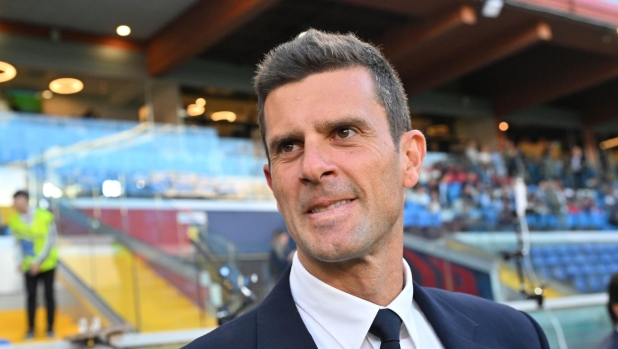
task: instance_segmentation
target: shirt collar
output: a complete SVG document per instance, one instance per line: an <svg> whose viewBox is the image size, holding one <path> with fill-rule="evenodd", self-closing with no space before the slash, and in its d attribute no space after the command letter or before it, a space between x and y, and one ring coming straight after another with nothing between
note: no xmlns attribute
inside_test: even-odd
<svg viewBox="0 0 618 349"><path fill-rule="evenodd" d="M383 308L387 308L395 312L401 319L414 343L418 343L418 338L412 314L413 298L413 287L411 271L406 261L402 259L406 275L404 288L398 296L386 307L382 307L337 289L321 281L308 272L295 254L291 270L290 279L291 292L296 304L301 308L319 324L338 342L345 348L360 348L378 311Z"/></svg>

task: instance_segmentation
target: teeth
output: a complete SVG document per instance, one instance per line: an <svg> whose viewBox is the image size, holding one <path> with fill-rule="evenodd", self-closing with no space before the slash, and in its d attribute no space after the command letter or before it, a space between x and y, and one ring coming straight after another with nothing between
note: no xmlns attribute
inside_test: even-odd
<svg viewBox="0 0 618 349"><path fill-rule="evenodd" d="M321 207L313 208L311 211L312 213L316 213L323 212L328 210L333 209L343 204L350 202L352 200L340 200L342 201L338 201L330 205L325 207Z"/></svg>

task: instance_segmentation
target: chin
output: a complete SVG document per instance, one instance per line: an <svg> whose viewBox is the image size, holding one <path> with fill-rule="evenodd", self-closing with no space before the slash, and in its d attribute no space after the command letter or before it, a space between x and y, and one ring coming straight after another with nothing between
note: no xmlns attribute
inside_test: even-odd
<svg viewBox="0 0 618 349"><path fill-rule="evenodd" d="M315 246L316 248L310 249L310 255L314 258L320 261L329 263L342 262L363 257L366 253L367 248L352 246L343 246L339 247L335 244L327 243L322 246Z"/></svg>

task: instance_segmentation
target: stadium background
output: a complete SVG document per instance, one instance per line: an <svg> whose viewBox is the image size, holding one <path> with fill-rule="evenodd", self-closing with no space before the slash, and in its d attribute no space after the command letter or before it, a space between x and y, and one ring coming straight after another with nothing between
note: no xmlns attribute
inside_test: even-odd
<svg viewBox="0 0 618 349"><path fill-rule="evenodd" d="M543 327L553 348L592 348L611 332L604 291L611 273L618 272L618 115L618 3L604 0L434 1L364 0L190 0L20 1L0 0L0 213L6 221L15 189L29 188L33 203L55 212L60 232L61 264L59 268L57 340L22 341L26 323L20 275L15 273L13 239L0 227L0 347L70 347L66 337L78 334L80 319L100 319L103 326L129 325L131 332L108 337L118 347L177 347L213 328L225 313L256 306L272 286L269 261L274 232L286 227L260 170L266 161L259 136L252 80L256 64L268 50L312 28L345 33L349 31L379 46L401 75L409 98L413 126L426 134L429 152L420 184L408 192L405 209L405 258L410 262L415 280L424 285L469 293L505 303L530 313ZM523 260L523 284L518 275L517 262L504 256L518 247L519 222L513 220L515 177L524 177L528 201L523 244L530 253ZM543 309L520 291L544 293ZM129 26L130 35L120 37L119 25Z"/></svg>

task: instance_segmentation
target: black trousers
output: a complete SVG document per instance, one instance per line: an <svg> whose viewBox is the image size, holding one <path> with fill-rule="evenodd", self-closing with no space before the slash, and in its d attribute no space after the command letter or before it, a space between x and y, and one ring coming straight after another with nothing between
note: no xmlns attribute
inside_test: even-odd
<svg viewBox="0 0 618 349"><path fill-rule="evenodd" d="M45 300L47 312L47 321L48 331L54 330L53 329L55 310L54 279L55 269L54 269L40 273L34 276L29 273L25 273L25 278L27 294L28 331L33 331L34 329L37 294L37 286L39 281L43 281L45 293Z"/></svg>

